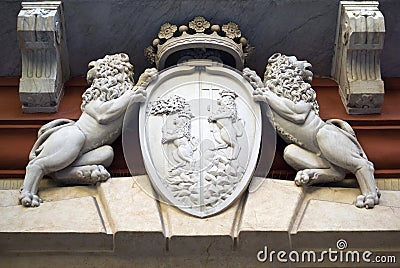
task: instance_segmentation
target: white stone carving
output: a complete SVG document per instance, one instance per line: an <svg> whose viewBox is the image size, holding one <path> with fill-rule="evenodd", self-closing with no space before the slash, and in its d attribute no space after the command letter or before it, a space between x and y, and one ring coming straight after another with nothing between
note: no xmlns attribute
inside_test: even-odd
<svg viewBox="0 0 400 268"><path fill-rule="evenodd" d="M20 99L22 103L23 112L28 113L46 112L44 113L56 112L63 93L63 84L69 77L69 68L64 19L62 5L62 1L45 1L43 2L22 2L22 9L18 15L17 26L18 36L22 57L22 73L19 87Z"/></svg>
<svg viewBox="0 0 400 268"><path fill-rule="evenodd" d="M224 90L220 92L221 98L216 101L219 107L216 113L215 113L208 118L208 121L215 124L217 128L214 135L215 139L219 145L212 150L224 149L230 146L232 150L232 154L228 158L228 160L234 160L238 158L241 148L241 146L237 138L242 136L244 127L241 118L238 118L237 112L237 108L235 100L238 96L234 91L228 90Z"/></svg>
<svg viewBox="0 0 400 268"><path fill-rule="evenodd" d="M384 17L378 8L379 3L376 1L341 1L339 9L335 49L335 55L333 60L332 73L332 77L338 82L340 90L340 95L347 112L350 114L363 114L380 113L384 97L384 84L381 78L380 65L380 56L384 43L385 28Z"/></svg>
<svg viewBox="0 0 400 268"><path fill-rule="evenodd" d="M258 104L253 101L251 85L238 73L210 60L192 60L161 72L157 80L153 81L146 89L147 99L140 111L139 125L140 139L145 166L156 192L161 196L162 200L176 206L187 213L200 217L213 215L225 209L245 191L251 179L257 161L261 138L261 110ZM135 122L135 118L125 118L124 128Z"/></svg>
<svg viewBox="0 0 400 268"><path fill-rule="evenodd" d="M133 67L129 62L129 57L122 53L105 57L89 64L90 69L87 74L87 81L92 85L83 93L81 109L82 114L77 122L66 119L59 119L52 121L40 128L37 140L30 153L24 181L19 198L22 205L29 207L38 207L41 201L38 195L38 184L44 175L48 175L62 184L91 184L107 180L111 176L105 168L111 164L114 154L110 145L121 133L123 119L127 107L130 102L141 102L145 100L145 93L143 89L158 74L152 69L145 70L135 87L133 80Z"/></svg>
<svg viewBox="0 0 400 268"><path fill-rule="evenodd" d="M197 143L195 138L191 136L191 119L194 117L190 110L190 106L185 99L175 95L173 95L167 100L158 100L152 104L150 113L153 115L175 115L172 125L166 125L162 130L162 137L161 144L171 143L174 145L171 154L176 163L171 168L168 172L172 172L179 168L185 167L187 165L192 165L194 162L193 155L197 148Z"/></svg>
<svg viewBox="0 0 400 268"><path fill-rule="evenodd" d="M215 61L217 58L209 58L207 53L216 51L223 52L230 57L220 55L219 60L225 60L225 63L237 69L242 70L244 66L244 61L251 52L253 48L248 43L245 37L242 36L237 24L230 22L221 27L218 25L212 25L203 17L196 17L187 25L178 26L167 23L161 26L158 38L154 39L152 45L146 48L145 53L150 62L155 63L158 69L160 70L175 64L177 61L169 62L170 55L176 57L176 53L189 52L196 52L192 56L196 55L195 59L203 59L208 58ZM199 50L204 53L198 53Z"/></svg>
<svg viewBox="0 0 400 268"><path fill-rule="evenodd" d="M380 196L374 178L374 166L368 159L357 139L353 130L348 123L339 119L332 119L325 122L318 116L318 106L315 92L311 87L312 73L308 68L312 66L306 61L298 61L296 57L290 57L276 53L269 58L263 83L254 71L245 68L243 72L255 89L254 96L257 101L268 103L272 111L275 125L281 137L289 144L284 151L284 158L286 162L298 171L294 182L299 186L339 181L344 179L347 171L355 174L362 193L356 200L356 207L362 207L371 208L378 204Z"/></svg>

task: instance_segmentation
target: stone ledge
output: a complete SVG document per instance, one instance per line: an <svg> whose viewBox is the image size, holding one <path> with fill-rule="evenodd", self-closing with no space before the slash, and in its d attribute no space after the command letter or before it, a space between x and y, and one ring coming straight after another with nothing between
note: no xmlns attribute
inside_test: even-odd
<svg viewBox="0 0 400 268"><path fill-rule="evenodd" d="M239 202L235 202L232 206L223 212L212 217L202 219L191 216L169 205L161 203L161 212L167 233L168 250L172 256L178 256L215 255L225 255L233 250L234 240L233 230L235 226L237 211L240 209Z"/></svg>
<svg viewBox="0 0 400 268"><path fill-rule="evenodd" d="M112 250L112 237L107 236L103 218L99 212L97 202L94 197L83 197L59 201L43 203L39 208L25 208L21 206L8 206L0 207L0 215L2 215L2 220L0 223L0 248L5 251L79 251L106 250Z"/></svg>
<svg viewBox="0 0 400 268"><path fill-rule="evenodd" d="M99 184L98 189L102 205L112 230L115 236L114 241L114 248L116 252L125 253L147 255L152 256L161 254L165 249L165 239L163 226L160 218L157 201L149 197L141 187L145 187L149 188L150 186L147 176L137 176L134 181L131 177L112 179L105 183Z"/></svg>
<svg viewBox="0 0 400 268"><path fill-rule="evenodd" d="M203 264L257 265L256 254L265 247L276 250L297 250L306 249L325 250L336 247L336 242L340 239L345 239L350 249L360 249L382 252L400 253L400 243L397 239L400 233L400 191L382 191L381 205L370 210L354 208L353 202L360 190L348 188L298 188L290 181L266 179L255 192L247 193L227 210L213 217L202 219L192 217L168 205L155 200L145 192L152 192L146 175L132 178L115 178L94 187L63 187L59 188L47 187L39 191L45 202L38 208L26 208L16 205L18 194L16 190L0 190L0 267L13 257L25 259L31 256L39 262L42 255L44 264L48 253L52 252L61 258L74 254L73 258L68 263L72 265L78 259L92 259L94 263L121 264L131 260L132 264L156 266L161 262L172 265L177 263L192 264L196 260ZM56 258L44 266L57 263Z"/></svg>
<svg viewBox="0 0 400 268"><path fill-rule="evenodd" d="M248 194L246 203L243 212L240 224L238 227L238 249L245 254L249 254L258 248L262 249L267 242L273 244L282 249L290 249L290 242L289 233L295 220L297 212L304 196L303 189L295 186L293 182L289 181L266 179L256 191Z"/></svg>
<svg viewBox="0 0 400 268"><path fill-rule="evenodd" d="M371 210L359 209L354 206L354 197L361 193L358 189L346 188L329 188L313 187L307 189L306 194L291 233L292 248L299 249L306 249L325 250L329 248L336 249L336 244L338 240L343 239L348 243L348 247L353 250L358 249L370 250L375 252L386 251L391 251L400 252L400 244L397 238L400 233L400 213L398 201L400 196L399 191L382 191L382 197L378 206Z"/></svg>

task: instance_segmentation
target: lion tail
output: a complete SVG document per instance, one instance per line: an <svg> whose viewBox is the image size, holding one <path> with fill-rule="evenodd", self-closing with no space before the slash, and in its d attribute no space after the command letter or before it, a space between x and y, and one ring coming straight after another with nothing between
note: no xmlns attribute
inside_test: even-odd
<svg viewBox="0 0 400 268"><path fill-rule="evenodd" d="M362 147L359 143L356 137L356 135L352 127L346 121L339 119L331 119L326 121L329 124L331 124L337 127L341 130L342 130L344 134L350 138L353 142L359 149L362 155L366 160L367 158L367 157Z"/></svg>
<svg viewBox="0 0 400 268"><path fill-rule="evenodd" d="M326 121L327 123L332 124L345 131L355 137L356 137L355 133L352 127L346 121L339 119L331 119Z"/></svg>
<svg viewBox="0 0 400 268"><path fill-rule="evenodd" d="M74 124L74 121L69 119L56 119L44 125L39 129L38 134L38 138L32 148L29 154L29 160L32 160L37 157L37 155L41 152L43 148L43 144L48 137L53 133L61 128Z"/></svg>

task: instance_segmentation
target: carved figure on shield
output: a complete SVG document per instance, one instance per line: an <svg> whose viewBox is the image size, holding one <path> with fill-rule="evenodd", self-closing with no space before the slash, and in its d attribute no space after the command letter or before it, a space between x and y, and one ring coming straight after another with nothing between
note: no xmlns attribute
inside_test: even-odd
<svg viewBox="0 0 400 268"><path fill-rule="evenodd" d="M229 90L224 90L220 92L221 98L216 101L219 107L216 113L210 116L208 120L211 123L215 123L217 127L217 132L214 132L214 136L215 140L220 144L213 149L216 150L224 149L228 147L232 148L231 156L228 157L229 160L234 160L238 158L241 148L237 138L243 135L243 126L241 121L237 115L237 109L235 101L238 95L234 92Z"/></svg>
<svg viewBox="0 0 400 268"><path fill-rule="evenodd" d="M193 156L194 152L197 148L196 140L191 137L190 128L190 121L193 116L190 112L190 110L185 111L178 112L178 117L174 119L173 124L176 127L173 129L167 129L166 132L163 128L163 136L162 143L172 142L177 148L172 152L172 156L178 164L172 168L172 170L183 167L187 164L192 165L194 161Z"/></svg>
<svg viewBox="0 0 400 268"><path fill-rule="evenodd" d="M354 173L360 186L362 194L358 196L355 203L357 207L371 208L379 203L380 193L376 186L374 178L374 166L368 159L357 139L353 130L347 122L339 119L332 119L325 122L317 115L319 110L315 92L311 87L312 73L308 68L312 65L305 61L300 61L295 57L290 57L277 53L269 58L263 83L255 72L247 68L243 72L255 89L254 94L255 100L268 103L273 113L276 130L289 145L284 149L284 158L286 162L298 171L294 181L298 186L339 181L344 179L346 172Z"/></svg>
<svg viewBox="0 0 400 268"><path fill-rule="evenodd" d="M151 114L156 115L164 115L166 121L162 130L162 138L161 143L164 144L171 143L174 147L171 152L172 157L175 163L170 170L172 173L174 170L187 166L189 171L192 168L195 161L193 157L194 152L197 150L198 142L195 137L191 137L191 119L194 117L190 109L190 105L186 101L186 100L178 96L174 95L167 100L160 99L154 103L151 109ZM172 120L172 124L168 124L167 119L169 116Z"/></svg>
<svg viewBox="0 0 400 268"><path fill-rule="evenodd" d="M91 184L109 179L110 175L105 168L111 164L114 154L110 145L121 133L123 118L127 107L130 102L141 102L145 100L145 93L143 89L148 83L156 78L157 72L153 69L147 69L140 79L140 83L134 86L133 77L133 67L129 61L129 57L125 54L110 55L89 64L90 69L87 74L87 80L90 86L83 94L81 108L82 114L77 122L66 119L59 119L52 121L40 128L37 140L30 153L24 182L21 187L19 199L23 206L32 207L39 206L42 201L38 195L38 185L44 175L48 175L62 184Z"/></svg>

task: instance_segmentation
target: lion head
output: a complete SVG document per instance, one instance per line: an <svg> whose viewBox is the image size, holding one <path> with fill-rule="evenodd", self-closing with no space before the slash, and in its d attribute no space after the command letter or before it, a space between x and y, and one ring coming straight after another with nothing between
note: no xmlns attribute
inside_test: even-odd
<svg viewBox="0 0 400 268"><path fill-rule="evenodd" d="M82 95L82 102L81 109L83 110L88 102L98 99L104 102L120 97L125 91L132 89L134 85L133 72L133 66L129 61L128 55L121 53L119 54L111 55L107 55L103 58L89 63L89 70L87 73L87 81L90 86Z"/></svg>
<svg viewBox="0 0 400 268"><path fill-rule="evenodd" d="M279 96L287 98L295 102L302 101L312 103L313 110L318 114L319 108L316 98L316 94L310 84L312 80L313 73L308 69L312 65L306 61L299 61L295 56L287 56L276 53L269 58L264 77L264 86Z"/></svg>

